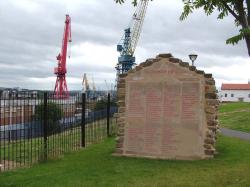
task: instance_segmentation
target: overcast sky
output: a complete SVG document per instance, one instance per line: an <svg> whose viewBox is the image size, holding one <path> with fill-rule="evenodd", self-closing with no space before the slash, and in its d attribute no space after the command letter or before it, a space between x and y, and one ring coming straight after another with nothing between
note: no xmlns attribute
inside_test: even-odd
<svg viewBox="0 0 250 187"><path fill-rule="evenodd" d="M53 89L56 77L53 73L54 68L57 64L56 57L60 51L65 19L65 14L70 14L72 21L72 35L71 58L67 60L67 82L70 90L81 89L82 76L86 72L91 82L93 77L99 89L105 89L105 79L110 86L115 79L115 66L119 55L116 51L116 46L120 39L132 16L134 9L130 0L122 6L117 4L112 0L0 0L0 37L0 87L19 87L31 89ZM201 11L197 11L186 20L180 23L179 18L183 6L181 0L155 0L149 4L141 36L135 54L137 64L160 53L171 53L176 57L189 63L188 54L196 52L199 56L195 64L207 73L213 73L218 88L222 83L246 83L250 77L250 62L244 41L235 46L226 45L224 40L238 33L231 16L221 21L216 19L217 14L208 17Z"/></svg>

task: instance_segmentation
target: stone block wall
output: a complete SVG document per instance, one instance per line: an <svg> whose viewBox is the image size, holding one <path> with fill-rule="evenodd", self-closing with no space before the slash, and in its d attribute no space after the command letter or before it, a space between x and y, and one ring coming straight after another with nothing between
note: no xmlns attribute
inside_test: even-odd
<svg viewBox="0 0 250 187"><path fill-rule="evenodd" d="M216 92L215 81L211 74L207 74L203 71L197 70L195 66L190 66L189 63L181 61L180 59L174 57L170 54L159 54L156 58L148 59L125 74L120 75L119 81L117 86L118 98L118 121L117 119L118 127L118 132L116 140L116 149L114 155L127 156L124 152L125 127L126 119L125 113L126 111L126 105L125 101L126 91L126 77L129 75L142 70L143 68L151 66L151 65L160 61L164 59L169 62L176 64L183 68L185 68L192 72L194 72L199 75L204 77L205 81L205 106L204 110L206 115L206 124L207 122L206 131L206 136L204 140L204 157L198 159L204 159L213 158L216 152L215 147L216 139L216 135L218 131L219 127L218 118L217 114L219 103L218 97Z"/></svg>

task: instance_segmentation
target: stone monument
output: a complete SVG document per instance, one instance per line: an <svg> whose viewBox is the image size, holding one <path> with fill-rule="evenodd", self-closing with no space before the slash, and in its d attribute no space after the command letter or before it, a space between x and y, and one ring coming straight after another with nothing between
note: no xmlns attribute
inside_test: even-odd
<svg viewBox="0 0 250 187"><path fill-rule="evenodd" d="M215 82L211 74L206 74L185 62L183 62L179 59L173 58L171 54L159 54L156 58L147 60L126 74L120 75L118 86L118 103L119 107L118 114L118 134L115 155L161 159L169 159L192 160L213 158L215 151L216 133L218 128L217 109L219 104L216 92Z"/></svg>

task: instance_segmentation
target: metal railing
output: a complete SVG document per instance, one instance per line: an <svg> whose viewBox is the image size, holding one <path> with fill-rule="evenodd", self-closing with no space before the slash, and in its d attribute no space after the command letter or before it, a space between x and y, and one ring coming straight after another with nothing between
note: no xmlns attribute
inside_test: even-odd
<svg viewBox="0 0 250 187"><path fill-rule="evenodd" d="M7 99L0 99L0 171L4 171L24 166L30 166L34 163L57 157L58 157L66 152L74 151L91 144L100 142L112 133L111 131L115 124L115 120L112 115L117 111L117 107L112 105L110 95L103 97L98 96L87 99L85 94L71 94L69 98L65 99L55 99L51 93L45 93L36 97L15 98Z"/></svg>

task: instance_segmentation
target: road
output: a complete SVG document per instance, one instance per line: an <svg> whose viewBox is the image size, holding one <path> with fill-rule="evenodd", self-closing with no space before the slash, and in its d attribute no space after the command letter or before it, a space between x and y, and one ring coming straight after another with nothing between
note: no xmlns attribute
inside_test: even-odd
<svg viewBox="0 0 250 187"><path fill-rule="evenodd" d="M249 140L250 142L250 133L243 132L229 129L225 128L219 128L221 129L221 133L226 136L234 137L239 138L245 140Z"/></svg>

